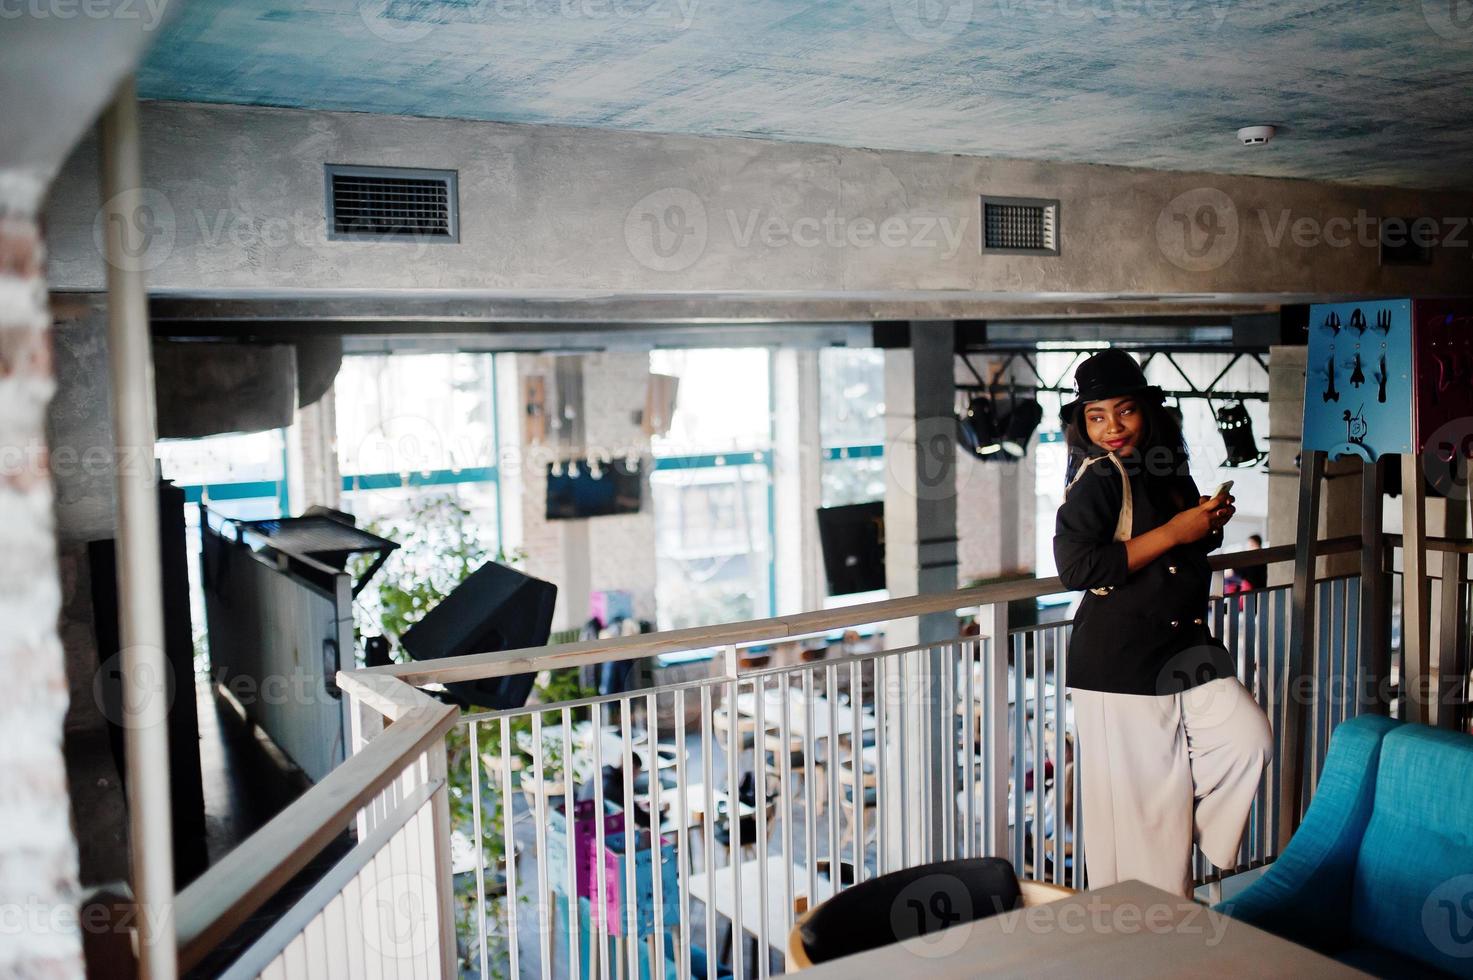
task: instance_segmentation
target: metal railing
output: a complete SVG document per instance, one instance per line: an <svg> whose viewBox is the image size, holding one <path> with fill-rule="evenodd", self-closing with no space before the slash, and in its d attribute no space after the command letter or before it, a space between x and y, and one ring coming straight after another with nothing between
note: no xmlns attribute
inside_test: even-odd
<svg viewBox="0 0 1473 980"><path fill-rule="evenodd" d="M305 957L344 948L380 928L391 932L360 953L374 974L566 977L768 975L782 970L784 941L797 916L834 892L888 871L948 858L990 854L1008 857L1023 877L1084 888L1083 813L1067 674L1068 622L1009 628L1009 603L1064 593L1057 579L1010 582L767 620L342 673L339 684L351 701L353 756L181 896L201 903L180 921L187 964L238 924L344 826L356 824L358 845L236 968L301 977ZM1212 623L1277 733L1291 710L1302 707L1304 747L1280 745L1259 789L1235 869L1214 869L1197 856L1198 884L1271 861L1278 851L1282 767L1299 755L1306 807L1332 730L1339 720L1396 700L1359 648L1360 573L1315 579L1316 641L1311 663L1290 664L1295 604L1289 585L1213 598ZM509 710L458 714L415 687L711 649L711 675L624 692ZM774 663L749 654L866 627L873 638L817 659ZM1214 569L1288 565L1292 547L1213 557ZM1357 552L1358 538L1322 543L1321 556ZM1466 640L1467 591L1459 574L1457 620Z"/></svg>
<svg viewBox="0 0 1473 980"><path fill-rule="evenodd" d="M1008 602L1063 593L1057 579L995 586L796 617L637 639L630 645L564 649L533 657L487 657L474 674L423 664L390 669L411 683L461 679L706 648L714 651L711 677L574 701L461 716L455 740L466 747L472 806L454 830L467 845L459 877L461 968L480 976L650 976L670 963L676 975L766 974L781 969L786 934L804 908L857 881L929 861L985 854L1008 855L1024 877L1084 887L1081 794L1065 665L1069 623L1008 629ZM1215 631L1237 657L1241 677L1268 711L1280 713L1290 622L1289 588L1281 587L1213 600ZM942 640L846 650L813 662L751 664L747 652L865 626L888 638L940 616ZM1277 772L1265 773L1237 870L1273 859ZM1330 637L1325 670L1359 670L1344 641L1356 631L1343 626ZM1355 579L1321 580L1321 614L1327 621L1343 608L1335 597L1355 594ZM1291 549L1233 557L1240 565L1289 561ZM1325 703L1309 730L1318 734L1345 705ZM979 636L959 636L962 614L975 615ZM1199 859L1199 882L1220 875Z"/></svg>

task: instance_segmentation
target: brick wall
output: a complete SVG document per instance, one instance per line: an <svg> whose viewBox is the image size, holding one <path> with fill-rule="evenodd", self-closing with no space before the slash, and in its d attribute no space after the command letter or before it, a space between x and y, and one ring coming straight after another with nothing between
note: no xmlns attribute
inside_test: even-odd
<svg viewBox="0 0 1473 980"><path fill-rule="evenodd" d="M654 622L656 572L654 502L647 483L640 513L598 518L589 522L590 589L597 590L620 589L631 593L636 616ZM606 353L584 357L585 438L590 449L601 447L616 455L635 447L646 446L648 441L634 415L644 407L650 356L641 353ZM648 468L650 460L647 450L643 455L643 464Z"/></svg>
<svg viewBox="0 0 1473 980"><path fill-rule="evenodd" d="M35 215L43 184L27 174L0 173L0 453L0 647L0 675L5 678L4 708L0 712L0 770L5 773L0 814L0 909L25 917L0 940L0 976L68 977L82 975L80 940L76 927L77 852L68 819L69 801L62 747L63 724L68 702L62 650L57 628L61 600L45 431L47 406L55 386L42 267L43 251Z"/></svg>
<svg viewBox="0 0 1473 980"><path fill-rule="evenodd" d="M647 491L639 514L556 521L545 520L546 466L554 457L565 458L601 449L618 457L633 447L643 447L643 464L649 466L647 442L633 413L643 409L649 358L645 353L603 353L576 356L581 365L583 445L575 447L551 434L543 447L520 445L521 531L520 547L528 554L525 566L528 573L559 585L555 629L578 627L588 618L588 591L618 589L631 592L637 617L654 620L655 566L653 501ZM518 356L518 376L541 375L547 380L547 411L554 412L558 403L556 357L552 355Z"/></svg>

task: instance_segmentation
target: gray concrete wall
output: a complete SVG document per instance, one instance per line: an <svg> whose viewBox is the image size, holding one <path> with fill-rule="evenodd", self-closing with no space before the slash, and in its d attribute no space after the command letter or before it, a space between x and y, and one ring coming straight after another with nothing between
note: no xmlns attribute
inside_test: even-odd
<svg viewBox="0 0 1473 980"><path fill-rule="evenodd" d="M938 291L959 291L957 315L986 310L988 300L1171 295L1199 297L1412 294L1466 291L1471 229L1450 224L1438 233L1458 240L1428 268L1381 269L1376 249L1355 243L1357 216L1426 215L1452 219L1473 213L1467 197L1307 182L775 143L747 139L658 136L591 130L251 107L157 103L144 106L145 174L151 190L130 234L153 290L212 292L236 290L481 290L542 297L572 291L654 294L694 291L750 291L807 295L935 296ZM460 173L461 244L330 242L325 237L323 165L328 162L454 169ZM98 205L95 145L88 140L70 158L49 199L50 277L56 289L98 289L103 273L93 234ZM979 193L1059 198L1062 256L979 255Z"/></svg>
<svg viewBox="0 0 1473 980"><path fill-rule="evenodd" d="M46 415L54 503L56 544L61 586L61 603L58 620L69 700L65 723L66 756L78 836L80 876L85 885L128 878L127 814L121 780L110 746L106 720L92 686L99 667L88 544L116 535L116 449L111 420L106 308L99 302L65 302L54 307L53 338L57 388Z"/></svg>

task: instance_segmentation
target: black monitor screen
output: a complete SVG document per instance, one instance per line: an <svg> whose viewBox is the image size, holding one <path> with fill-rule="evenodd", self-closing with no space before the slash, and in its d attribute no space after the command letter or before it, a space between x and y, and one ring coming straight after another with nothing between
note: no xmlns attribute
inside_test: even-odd
<svg viewBox="0 0 1473 980"><path fill-rule="evenodd" d="M859 504L822 508L817 511L820 539L830 596L872 591L886 588L883 502L871 502Z"/></svg>
<svg viewBox="0 0 1473 980"><path fill-rule="evenodd" d="M568 519L636 513L640 510L642 490L640 469L637 462L632 466L623 460L601 467L596 477L585 462L579 460L575 470L572 464L549 465L547 483L546 520Z"/></svg>

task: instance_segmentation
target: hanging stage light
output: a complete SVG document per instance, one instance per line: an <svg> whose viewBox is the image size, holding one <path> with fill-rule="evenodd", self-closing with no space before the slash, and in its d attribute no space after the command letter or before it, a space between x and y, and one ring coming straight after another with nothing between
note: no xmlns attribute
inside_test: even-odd
<svg viewBox="0 0 1473 980"><path fill-rule="evenodd" d="M1216 423L1225 445L1227 456L1221 465L1228 467L1238 467L1257 464L1265 456L1258 450L1247 408L1241 400L1233 404L1225 405L1216 410Z"/></svg>
<svg viewBox="0 0 1473 980"><path fill-rule="evenodd" d="M1006 453L1015 458L1022 458L1026 453L1028 444L1033 434L1043 417L1043 411L1037 400L1031 399L1014 400L1007 418L1004 433L1000 441L1000 446Z"/></svg>
<svg viewBox="0 0 1473 980"><path fill-rule="evenodd" d="M963 448L978 458L986 458L999 452L1003 448L999 440L1002 434L992 399L987 397L979 397L971 400L964 416L958 417L959 442Z"/></svg>

